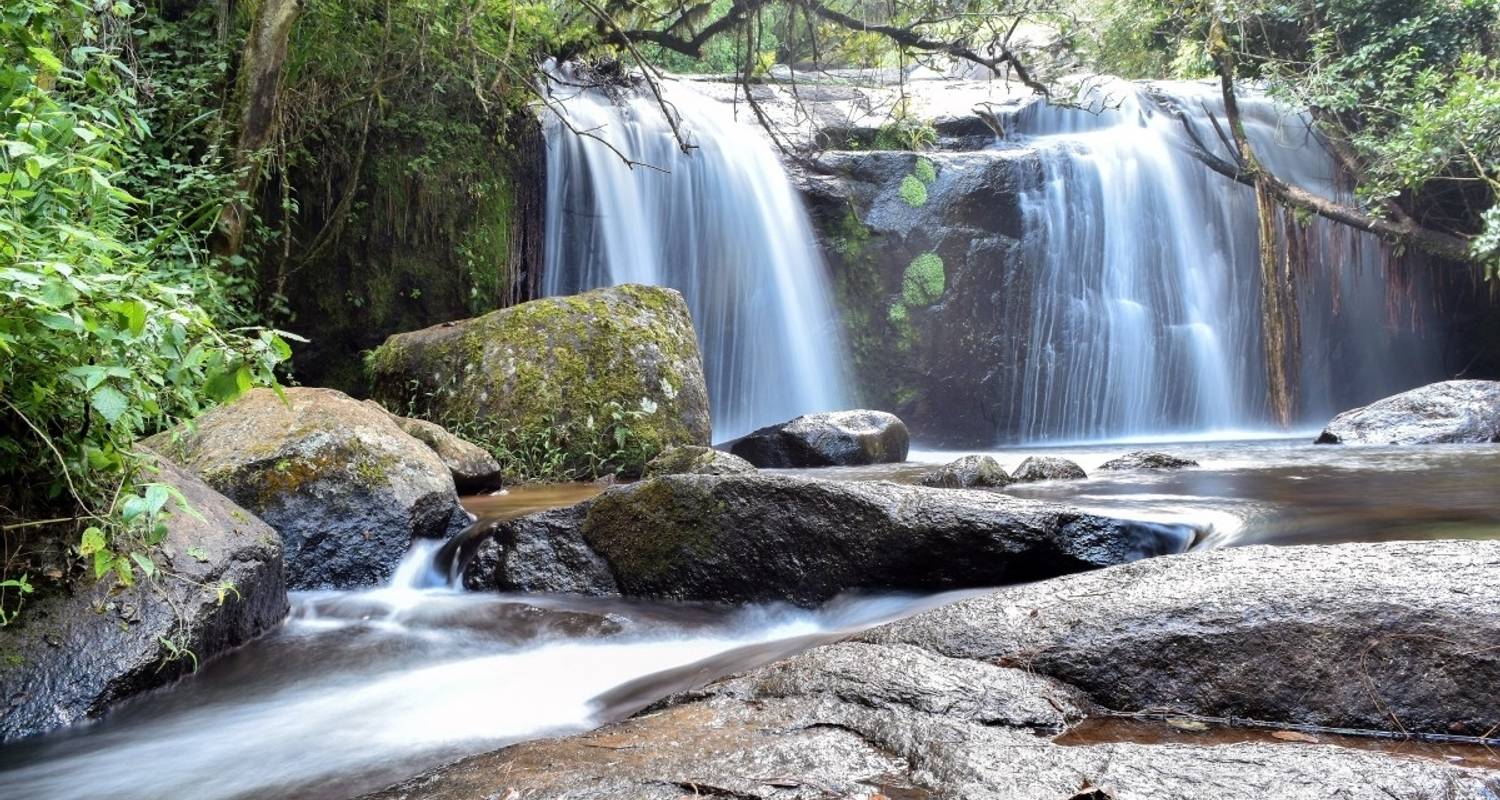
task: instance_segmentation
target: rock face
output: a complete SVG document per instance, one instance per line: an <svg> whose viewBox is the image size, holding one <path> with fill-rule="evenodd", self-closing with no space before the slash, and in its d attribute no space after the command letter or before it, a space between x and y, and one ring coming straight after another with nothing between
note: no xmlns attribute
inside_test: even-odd
<svg viewBox="0 0 1500 800"><path fill-rule="evenodd" d="M942 488L1001 488L1013 482L1012 478L995 459L989 456L972 455L961 458L927 473L920 479L921 485Z"/></svg>
<svg viewBox="0 0 1500 800"><path fill-rule="evenodd" d="M167 536L152 557L159 567L187 579L166 578L150 583L139 576L136 585L112 593L110 583L84 579L70 595L45 596L28 604L17 625L0 628L0 650L10 661L0 668L0 742L38 734L95 716L120 699L172 681L194 669L191 657L175 658L163 639L194 655L200 663L241 644L280 623L288 611L280 538L275 530L183 470L163 461L154 480L177 488L198 517L168 501ZM220 602L217 586L232 586Z"/></svg>
<svg viewBox="0 0 1500 800"><path fill-rule="evenodd" d="M464 586L473 591L535 592L572 593L599 596L618 595L619 590L608 564L584 541L582 529L591 501L570 507L549 510L496 524L464 570Z"/></svg>
<svg viewBox="0 0 1500 800"><path fill-rule="evenodd" d="M453 434L437 424L422 420L390 414L392 419L406 433L431 448L448 468L458 492L468 494L499 488L502 483L502 468L492 455L484 449ZM365 400L366 404L383 412L390 413L384 407L372 400Z"/></svg>
<svg viewBox="0 0 1500 800"><path fill-rule="evenodd" d="M653 477L672 474L728 475L756 472L756 467L738 456L712 448L699 446L669 447L646 465L643 477Z"/></svg>
<svg viewBox="0 0 1500 800"><path fill-rule="evenodd" d="M375 584L387 579L415 537L442 537L467 523L447 467L429 447L403 432L387 414L331 389L287 388L285 404L272 390L259 389L199 417L193 425L155 436L149 443L267 522L282 535L289 588L346 587Z"/></svg>
<svg viewBox="0 0 1500 800"><path fill-rule="evenodd" d="M369 359L377 399L389 408L419 408L421 417L446 425L477 425L503 429L540 430L562 424L600 432L599 442L612 437L605 429L615 415L632 415L627 426L645 451L653 454L673 445L707 445L711 434L708 401L697 340L685 301L675 290L626 284L572 296L536 300L469 319L390 337Z"/></svg>
<svg viewBox="0 0 1500 800"><path fill-rule="evenodd" d="M905 424L894 415L880 411L859 410L804 415L787 422L759 429L731 443L729 452L760 468L795 468L899 463L905 460L909 449L910 438Z"/></svg>
<svg viewBox="0 0 1500 800"><path fill-rule="evenodd" d="M1232 548L1157 559L999 592L926 613L866 635L873 641L910 644L949 656L1018 666L1080 688L1102 705L1117 710L1165 709L1217 716L1383 730L1482 735L1500 722L1500 703L1493 689L1500 680L1500 649L1494 648L1500 597L1480 588L1500 581L1500 541L1446 541L1321 546Z"/></svg>
<svg viewBox="0 0 1500 800"><path fill-rule="evenodd" d="M1500 381L1455 380L1431 384L1383 399L1364 407L1344 412L1334 418L1315 441L1320 444L1419 444L1500 442Z"/></svg>
<svg viewBox="0 0 1500 800"><path fill-rule="evenodd" d="M1064 746L1046 737L1096 710L1092 699L1045 670L1126 678L1128 687L1140 688L1145 679L1128 678L1145 657L1169 671L1159 695L1173 708L1199 704L1232 681L1249 702L1267 688L1294 704L1282 708L1294 716L1319 704L1330 686L1344 699L1359 693L1358 655L1343 632L1328 640L1283 628L1281 639L1255 624L1264 612L1310 619L1326 609L1352 625L1357 607L1377 614L1366 636L1419 635L1451 620L1443 609L1457 600L1452 616L1480 612L1446 654L1494 640L1468 638L1494 622L1497 602L1474 581L1500 557L1500 542L1228 550L1158 559L978 597L671 697L646 714L582 735L524 743L458 761L371 796L369 800L473 800L496 797L614 800L707 796L757 799L843 797L963 798L967 800L1321 800L1329 798L1493 797L1500 772L1460 768L1422 758L1263 738L1236 744L1124 741ZM1456 678L1469 687L1493 686L1494 674L1424 673L1372 653L1367 661L1383 689L1394 678L1441 698ZM1436 548L1389 581L1360 569L1407 564L1424 547ZM1320 664L1256 656L1267 646L1282 657L1295 649L1320 653ZM1466 696L1476 709L1495 709L1492 691ZM1209 682L1209 695L1171 676L1171 670ZM1463 567L1451 581L1440 566L1455 557ZM1314 564L1311 572L1288 584L1297 563ZM1347 589L1401 589L1395 597ZM1432 644L1395 645L1397 651L1421 651ZM1203 594L1225 578L1233 579L1223 592ZM1331 576L1338 585L1327 592L1315 581ZM1143 621L1148 634L1137 638L1135 625ZM1441 612L1430 627L1421 615Z"/></svg>
<svg viewBox="0 0 1500 800"><path fill-rule="evenodd" d="M836 482L772 475L666 476L608 490L593 501L583 522L583 539L607 561L623 595L735 603L783 600L810 606L851 588L924 590L999 585L1048 577L1185 549L1193 535L1184 528L1111 520L1055 505L978 491L935 489L887 483Z"/></svg>
<svg viewBox="0 0 1500 800"><path fill-rule="evenodd" d="M1151 451L1133 451L1101 464L1098 470L1105 471L1153 470L1172 470L1198 466L1198 462L1164 453Z"/></svg>
<svg viewBox="0 0 1500 800"><path fill-rule="evenodd" d="M1032 482L1054 480L1075 480L1088 478L1085 471L1078 465L1070 460L1058 457L1040 456L1032 456L1023 460L1012 475L1014 482Z"/></svg>

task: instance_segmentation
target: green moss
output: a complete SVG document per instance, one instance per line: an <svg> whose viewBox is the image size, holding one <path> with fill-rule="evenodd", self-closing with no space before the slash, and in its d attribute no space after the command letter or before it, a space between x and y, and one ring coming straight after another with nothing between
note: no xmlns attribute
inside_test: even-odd
<svg viewBox="0 0 1500 800"><path fill-rule="evenodd" d="M926 185L913 175L906 175L899 186L898 193L901 199L913 208L921 207L928 201L928 195Z"/></svg>
<svg viewBox="0 0 1500 800"><path fill-rule="evenodd" d="M925 157L918 157L915 161L912 172L912 175L918 180L925 185L931 185L936 179L936 168L934 162Z"/></svg>
<svg viewBox="0 0 1500 800"><path fill-rule="evenodd" d="M888 321L894 325L900 325L908 322L908 312L906 306L900 302L893 302L888 308L887 317Z"/></svg>
<svg viewBox="0 0 1500 800"><path fill-rule="evenodd" d="M945 268L942 260L936 253L928 252L920 255L913 259L904 271L902 283L902 298L908 306L929 306L940 298L945 290Z"/></svg>
<svg viewBox="0 0 1500 800"><path fill-rule="evenodd" d="M583 527L584 539L605 558L624 587L651 581L681 562L699 560L716 549L718 532L723 528L719 520L726 508L712 493L713 482L690 476L671 476L646 480L626 490L610 492L600 496L590 508Z"/></svg>

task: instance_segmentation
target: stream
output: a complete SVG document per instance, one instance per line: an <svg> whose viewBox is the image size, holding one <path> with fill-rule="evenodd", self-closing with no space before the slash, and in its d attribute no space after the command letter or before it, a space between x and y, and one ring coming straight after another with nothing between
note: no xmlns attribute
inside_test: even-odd
<svg viewBox="0 0 1500 800"><path fill-rule="evenodd" d="M0 794L9 800L72 798L347 798L376 789L440 763L522 740L583 731L636 712L662 696L974 593L931 596L848 595L812 611L783 606L718 607L559 596L481 594L419 586L436 542L415 547L389 586L365 590L293 593L290 617L280 629L210 664L188 680L125 703L97 722L0 748ZM1451 537L1500 537L1500 500L1494 492L1500 451L1491 446L1360 448L1313 446L1298 438L1140 444L1198 460L1201 468L1166 473L1099 473L1089 480L1012 486L1012 494L1070 503L1097 512L1142 519L1191 522L1204 531L1199 547ZM469 509L486 518L511 516L588 497L599 488L583 485L513 490L509 495L468 499ZM993 450L1008 471L1029 454L1071 457L1092 474L1100 463L1137 446L1118 444ZM827 478L914 480L926 469L963 453L916 451L907 465L817 470ZM1417 747L1406 751L1443 759L1451 755Z"/></svg>

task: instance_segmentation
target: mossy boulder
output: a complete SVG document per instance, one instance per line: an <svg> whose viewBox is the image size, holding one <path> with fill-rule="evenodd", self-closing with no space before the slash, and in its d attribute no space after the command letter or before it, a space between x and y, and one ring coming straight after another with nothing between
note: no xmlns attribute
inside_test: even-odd
<svg viewBox="0 0 1500 800"><path fill-rule="evenodd" d="M942 488L1000 488L1012 483L1012 478L993 457L980 455L968 455L926 473L920 480L923 485Z"/></svg>
<svg viewBox="0 0 1500 800"><path fill-rule="evenodd" d="M694 446L668 448L647 464L644 471L644 477L678 474L726 475L751 473L756 471L756 467L744 459L729 453L709 447Z"/></svg>
<svg viewBox="0 0 1500 800"><path fill-rule="evenodd" d="M132 587L116 587L113 580L80 579L70 592L51 594L28 603L18 621L0 630L0 706L0 742L38 734L99 715L115 702L170 682L194 669L195 665L244 643L280 623L288 609L280 536L272 528L181 468L165 462L143 479L165 484L179 491L188 508L170 499L165 510L166 538L149 554L158 571L154 580L139 575Z"/></svg>
<svg viewBox="0 0 1500 800"><path fill-rule="evenodd" d="M710 434L709 404L698 344L686 302L676 290L625 284L572 296L540 299L473 318L389 337L368 359L376 399L390 408L415 409L419 416L454 430L539 431L565 426L574 433L563 446L568 459L615 452L625 440L633 451L620 468L627 474L638 474L648 459L669 446L708 445Z"/></svg>
<svg viewBox="0 0 1500 800"><path fill-rule="evenodd" d="M940 489L881 482L832 481L762 473L724 476L692 475L665 476L609 489L591 502L582 523L583 540L608 563L621 593L628 596L734 603L776 601L815 605L851 589L931 591L1031 581L1185 549L1194 535L1184 527L1122 521L1086 514L1063 506L983 491Z"/></svg>
<svg viewBox="0 0 1500 800"><path fill-rule="evenodd" d="M170 455L228 497L258 515L279 532L285 545L288 583L294 589L372 585L387 579L415 537L441 537L467 522L447 466L429 447L403 431L387 414L331 389L286 388L285 401L271 390L255 389L232 403L210 410L193 423L148 439L151 446Z"/></svg>
<svg viewBox="0 0 1500 800"><path fill-rule="evenodd" d="M909 450L910 438L905 424L892 413L869 410L854 410L803 415L787 422L762 428L730 443L728 451L760 468L792 468L865 465L904 462Z"/></svg>
<svg viewBox="0 0 1500 800"><path fill-rule="evenodd" d="M1162 470L1173 470L1200 466L1196 461L1156 451L1133 451L1101 464L1098 470L1103 471Z"/></svg>
<svg viewBox="0 0 1500 800"><path fill-rule="evenodd" d="M1066 458L1047 456L1031 456L1022 461L1012 474L1013 480L1018 483L1057 480L1078 480L1087 478L1087 474L1078 464Z"/></svg>
<svg viewBox="0 0 1500 800"><path fill-rule="evenodd" d="M406 433L429 447L446 465L459 493L475 493L500 487L502 483L502 468L493 456L483 448L459 437L437 424L423 420L399 416L389 412L374 400L365 400L366 404L387 414Z"/></svg>

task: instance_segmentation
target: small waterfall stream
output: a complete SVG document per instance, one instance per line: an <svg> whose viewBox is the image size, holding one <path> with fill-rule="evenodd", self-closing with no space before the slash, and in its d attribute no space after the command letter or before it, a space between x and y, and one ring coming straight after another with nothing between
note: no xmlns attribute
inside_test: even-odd
<svg viewBox="0 0 1500 800"><path fill-rule="evenodd" d="M1183 125L1136 84L1116 82L1096 86L1091 96L1098 106L1088 111L1031 104L1008 120L1012 140L1004 145L1034 148L1041 157L1041 180L1021 197L1025 228L1024 265L1034 273L1032 315L1016 361L1026 367L1008 383L1012 416L1003 429L1021 441L1106 439L1269 429L1272 425L1261 336L1256 206L1252 191L1212 172L1188 154ZM1404 297L1392 297L1378 240L1320 219L1306 225L1309 275L1300 288L1300 394L1296 424L1317 424L1338 411L1437 378L1436 337L1425 337L1420 286ZM1309 129L1306 119L1258 95L1242 99L1245 124L1262 160L1282 178L1328 197L1337 194L1332 159ZM1186 113L1202 141L1221 148L1210 114L1223 115L1216 87L1195 82L1155 86L1157 94Z"/></svg>
<svg viewBox="0 0 1500 800"><path fill-rule="evenodd" d="M601 91L581 88L555 76L548 83L554 101L547 125L548 172L544 292L555 296L624 282L669 286L683 292L698 328L717 441L805 413L847 407L841 339L831 301L825 268L804 209L781 164L760 133L733 118L728 109L676 82L666 83L667 98L692 149L684 154L657 101L647 93L631 94L618 103Z"/></svg>

